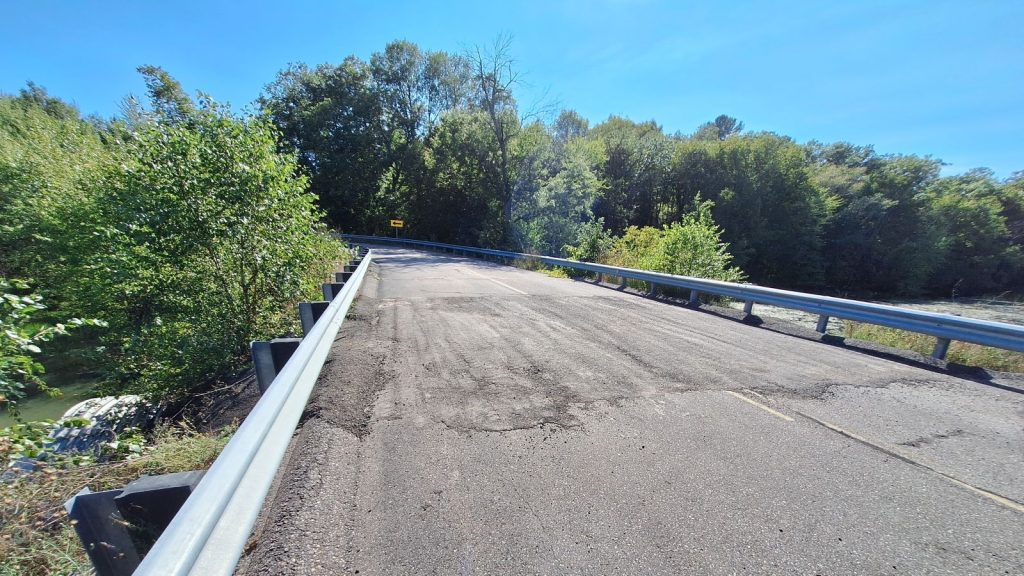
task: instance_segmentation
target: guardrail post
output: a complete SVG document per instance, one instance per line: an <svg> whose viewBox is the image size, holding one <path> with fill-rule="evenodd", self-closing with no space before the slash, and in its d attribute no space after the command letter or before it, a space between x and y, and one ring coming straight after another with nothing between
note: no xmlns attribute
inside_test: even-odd
<svg viewBox="0 0 1024 576"><path fill-rule="evenodd" d="M322 286L323 295L325 300L329 301L333 300L338 293L340 293L345 283L343 282L334 282L332 283L324 283Z"/></svg>
<svg viewBox="0 0 1024 576"><path fill-rule="evenodd" d="M349 279L352 276L353 272L349 271L342 272L335 272L335 282L343 283Z"/></svg>
<svg viewBox="0 0 1024 576"><path fill-rule="evenodd" d="M251 341L251 353L257 380L261 394L265 392L301 342L301 338L279 338L269 341Z"/></svg>
<svg viewBox="0 0 1024 576"><path fill-rule="evenodd" d="M699 298L700 292L694 289L691 289L688 304L694 306L700 305L700 300Z"/></svg>
<svg viewBox="0 0 1024 576"><path fill-rule="evenodd" d="M623 289L627 288L628 280L625 276L621 276L620 279L619 289Z"/></svg>
<svg viewBox="0 0 1024 576"><path fill-rule="evenodd" d="M84 547L98 576L130 576L140 564L140 556L116 505L115 497L122 493L122 490L111 490L99 492L90 492L87 488L67 502L65 506L77 534Z"/></svg>
<svg viewBox="0 0 1024 576"><path fill-rule="evenodd" d="M329 305L330 301L314 301L312 302L300 302L298 306L300 321L304 335L310 332L312 328Z"/></svg>
<svg viewBox="0 0 1024 576"><path fill-rule="evenodd" d="M143 555L151 549L156 540L164 531L196 487L205 474L205 470L198 470L150 476L144 475L126 485L118 496L114 496L114 501L123 519L131 526L129 530L138 552Z"/></svg>
<svg viewBox="0 0 1024 576"><path fill-rule="evenodd" d="M603 277L604 277L603 273L598 272L596 276L596 282L599 284L603 283Z"/></svg>
<svg viewBox="0 0 1024 576"><path fill-rule="evenodd" d="M819 315L819 316L815 330L819 333L824 334L827 332L827 326L830 318L826 315Z"/></svg>
<svg viewBox="0 0 1024 576"><path fill-rule="evenodd" d="M938 337L936 340L935 346L933 350L932 357L937 359L944 360L947 354L949 346L951 342L950 339Z"/></svg>
<svg viewBox="0 0 1024 576"><path fill-rule="evenodd" d="M747 300L746 302L745 300L743 311L745 315L751 315L754 303L752 300Z"/></svg>
<svg viewBox="0 0 1024 576"><path fill-rule="evenodd" d="M651 282L650 284L650 288L648 294L651 297L656 297L658 294L658 285L655 283Z"/></svg>

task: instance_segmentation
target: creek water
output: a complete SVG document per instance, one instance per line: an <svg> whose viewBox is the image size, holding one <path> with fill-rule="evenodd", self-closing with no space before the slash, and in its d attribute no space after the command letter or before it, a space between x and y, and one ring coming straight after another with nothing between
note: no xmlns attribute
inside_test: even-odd
<svg viewBox="0 0 1024 576"><path fill-rule="evenodd" d="M42 420L55 420L60 418L69 408L82 401L94 396L94 389L95 381L91 379L66 382L51 382L51 385L59 386L62 393L58 396L54 397L39 393L33 394L18 402L19 412L18 419L27 422ZM0 410L0 429L15 424L16 420L5 410Z"/></svg>

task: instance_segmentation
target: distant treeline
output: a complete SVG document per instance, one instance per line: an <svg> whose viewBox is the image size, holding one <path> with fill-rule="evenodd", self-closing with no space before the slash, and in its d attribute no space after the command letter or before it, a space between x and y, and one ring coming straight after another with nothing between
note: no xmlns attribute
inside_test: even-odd
<svg viewBox="0 0 1024 576"><path fill-rule="evenodd" d="M594 127L573 110L523 110L513 95L519 79L505 38L488 47L457 54L425 51L406 41L393 42L366 62L351 56L339 64L295 65L281 72L259 101L281 131L284 150L296 150L331 224L346 231L389 234L388 219L405 218L405 234L419 238L562 255L601 234L620 237L632 227L664 227L696 213L700 201L712 201L711 213L737 265L753 283L859 295L934 294L974 294L1017 288L1024 282L1024 179L1020 173L1003 182L982 168L959 176L939 177L941 161L927 156L878 154L869 146L812 142L804 145L774 133L745 133L742 122L723 115L687 134L666 134L655 121L639 122L613 116Z"/></svg>

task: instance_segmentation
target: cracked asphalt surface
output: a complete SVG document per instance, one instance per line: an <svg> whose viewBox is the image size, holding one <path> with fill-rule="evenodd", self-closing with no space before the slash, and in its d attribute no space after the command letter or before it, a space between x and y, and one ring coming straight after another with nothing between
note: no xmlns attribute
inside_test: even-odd
<svg viewBox="0 0 1024 576"><path fill-rule="evenodd" d="M239 572L258 574L1024 574L1024 384L1011 376L974 375L970 380L895 356L871 354L737 321L726 312L710 313L593 285L466 258L394 248L374 248L375 262L333 350Z"/></svg>

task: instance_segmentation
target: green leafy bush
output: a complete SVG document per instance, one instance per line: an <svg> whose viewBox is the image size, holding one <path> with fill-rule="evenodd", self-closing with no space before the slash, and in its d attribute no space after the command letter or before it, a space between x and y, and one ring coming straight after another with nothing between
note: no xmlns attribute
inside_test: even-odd
<svg viewBox="0 0 1024 576"><path fill-rule="evenodd" d="M604 218L599 219L580 225L577 235L576 245L567 245L563 247L569 259L587 262L601 262L614 245L616 241L604 227Z"/></svg>
<svg viewBox="0 0 1024 576"><path fill-rule="evenodd" d="M744 280L745 276L739 268L730 265L732 257L728 250L728 245L720 240L721 230L715 223L711 215L712 201L700 201L698 196L695 210L684 215L682 220L660 228L631 226L615 241L607 258L607 263L622 267L656 271L672 274L736 282Z"/></svg>
<svg viewBox="0 0 1024 576"><path fill-rule="evenodd" d="M102 321L74 318L67 322L50 325L36 321L33 316L45 309L42 297L37 294L17 294L29 290L28 282L0 277L0 405L16 413L18 400L24 397L26 386L36 386L39 390L52 394L59 394L58 390L51 388L41 377L45 369L36 356L42 352L40 344L51 341L55 336L67 334L70 329L86 325L104 326Z"/></svg>
<svg viewBox="0 0 1024 576"><path fill-rule="evenodd" d="M297 175L294 157L277 153L276 131L262 117L239 118L210 100L201 100L185 121L163 117L141 124L125 137L122 164L107 171L93 233L98 241L76 288L84 306L110 321L111 331L105 343L114 368L115 391L160 396L183 392L237 366L246 355L250 340L286 334L295 324L294 302L318 295L318 287L341 255L341 245L326 234L313 196L306 191L306 179Z"/></svg>
<svg viewBox="0 0 1024 576"><path fill-rule="evenodd" d="M0 242L0 276L11 278L30 278L47 299L54 313L64 313L60 305L68 298L57 287L69 279L69 273L83 265L82 258L88 255L94 242L91 233L95 220L95 185L104 169L116 162L113 148L105 145L101 131L79 117L77 110L46 93L42 88L31 84L17 96L0 96Z"/></svg>

